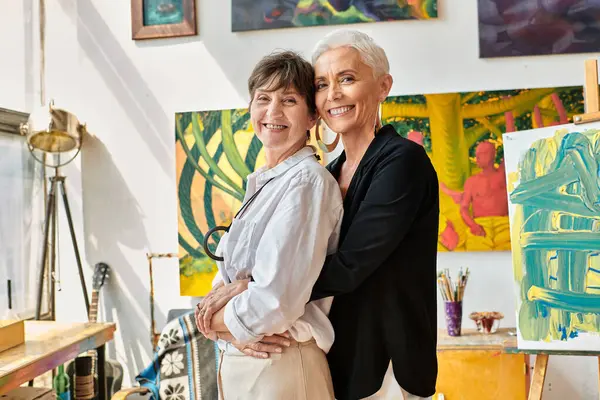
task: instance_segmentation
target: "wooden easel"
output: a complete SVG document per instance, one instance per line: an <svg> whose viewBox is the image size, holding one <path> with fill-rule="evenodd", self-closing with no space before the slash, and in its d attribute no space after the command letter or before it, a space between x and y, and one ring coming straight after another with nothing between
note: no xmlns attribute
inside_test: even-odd
<svg viewBox="0 0 600 400"><path fill-rule="evenodd" d="M582 124L596 121L600 121L600 100L598 76L598 61L595 59L589 59L585 61L585 75L584 98L585 113L583 114L574 116L574 124Z"/></svg>
<svg viewBox="0 0 600 400"><path fill-rule="evenodd" d="M584 102L585 110L584 114L577 115L573 117L574 124L583 124L596 121L600 121L600 100L598 76L598 63L596 59L590 59L585 61L585 73ZM530 386L528 400L541 400L542 396L549 356L554 355L598 356L599 372L600 370L600 352L579 352L557 351L543 351L536 350L532 351L521 351L522 353L536 354L536 359ZM599 374L599 388L600 386L600 372Z"/></svg>

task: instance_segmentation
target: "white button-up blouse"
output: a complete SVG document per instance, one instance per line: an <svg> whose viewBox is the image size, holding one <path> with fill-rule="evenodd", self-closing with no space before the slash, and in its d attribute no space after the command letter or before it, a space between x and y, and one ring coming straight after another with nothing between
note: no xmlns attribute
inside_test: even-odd
<svg viewBox="0 0 600 400"><path fill-rule="evenodd" d="M213 282L213 286L222 280L229 282L253 276L247 290L232 299L225 308L224 321L231 333L241 344L259 341L263 336L288 331L295 340L303 342L313 338L321 349L328 353L334 339L334 332L328 316L333 297L326 298L308 303L313 286L319 275L326 256L336 251L338 244L343 211L343 203L339 187L334 177L316 160L314 148L307 146L271 169L261 168L248 176L244 204L262 187L261 191L233 221L228 232L220 240L216 253L225 259L217 263L219 271ZM218 341L222 350L241 354L232 346L227 346L225 342Z"/></svg>

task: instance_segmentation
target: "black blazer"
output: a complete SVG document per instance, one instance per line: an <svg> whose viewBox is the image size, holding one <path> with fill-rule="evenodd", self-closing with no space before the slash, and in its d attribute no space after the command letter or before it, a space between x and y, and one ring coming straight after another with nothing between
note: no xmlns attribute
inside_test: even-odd
<svg viewBox="0 0 600 400"><path fill-rule="evenodd" d="M313 289L311 300L335 296L329 316L335 331L335 341L327 356L333 380L335 395L338 400L353 400L367 397L379 390L391 358L395 377L402 388L412 394L425 397L434 395L438 369L436 351L437 337L436 264L439 215L439 192L437 175L423 147L400 136L390 124L379 130L362 159L349 186L344 202L344 214L338 251L327 258L320 276ZM345 158L345 152L326 167L337 178Z"/></svg>

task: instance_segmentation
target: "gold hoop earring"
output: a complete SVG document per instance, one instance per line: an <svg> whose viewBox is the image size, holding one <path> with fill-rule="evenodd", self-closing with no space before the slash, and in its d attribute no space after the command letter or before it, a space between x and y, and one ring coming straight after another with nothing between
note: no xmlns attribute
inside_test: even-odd
<svg viewBox="0 0 600 400"><path fill-rule="evenodd" d="M328 153L332 152L337 146L340 139L340 135L336 132L336 137L332 143L331 144L327 144L323 142L320 136L319 130L320 124L320 119L316 122L315 129L315 136L317 144L322 151Z"/></svg>
<svg viewBox="0 0 600 400"><path fill-rule="evenodd" d="M382 128L382 103L379 103L376 120L375 123L375 132L376 132Z"/></svg>

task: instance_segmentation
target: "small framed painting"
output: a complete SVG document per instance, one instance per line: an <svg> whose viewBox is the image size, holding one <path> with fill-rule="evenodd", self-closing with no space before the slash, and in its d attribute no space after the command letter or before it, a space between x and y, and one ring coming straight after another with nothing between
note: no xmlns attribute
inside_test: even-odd
<svg viewBox="0 0 600 400"><path fill-rule="evenodd" d="M173 37L189 36L196 35L197 31L195 9L195 0L131 0L132 36L133 40L151 39Z"/></svg>

